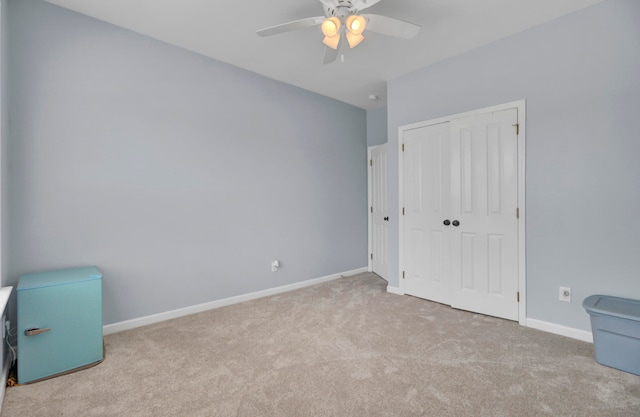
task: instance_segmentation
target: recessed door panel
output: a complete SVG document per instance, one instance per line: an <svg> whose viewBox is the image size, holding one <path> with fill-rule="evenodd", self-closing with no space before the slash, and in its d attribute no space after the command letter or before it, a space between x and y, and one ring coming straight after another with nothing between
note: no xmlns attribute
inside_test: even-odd
<svg viewBox="0 0 640 417"><path fill-rule="evenodd" d="M500 295L503 291L503 283L504 277L503 268L504 264L503 255L503 246L504 236L498 235L488 235L488 282L489 284L488 293Z"/></svg>
<svg viewBox="0 0 640 417"><path fill-rule="evenodd" d="M461 242L460 247L461 287L463 290L472 291L476 291L476 283L475 276L477 268L476 267L475 244L475 234L471 233L461 233L460 238Z"/></svg>
<svg viewBox="0 0 640 417"><path fill-rule="evenodd" d="M487 154L488 160L487 167L488 173L487 177L488 181L488 204L489 202L488 213L497 214L502 212L502 206L503 198L502 193L503 189L504 157L502 153L502 148L500 138L500 131L499 126L489 126L487 130Z"/></svg>
<svg viewBox="0 0 640 417"><path fill-rule="evenodd" d="M444 232L436 230L431 232L430 252L429 261L430 273L429 275L432 281L436 284L448 283L448 278L444 274L443 266L444 238Z"/></svg>
<svg viewBox="0 0 640 417"><path fill-rule="evenodd" d="M409 269L409 276L412 281L419 282L423 281L425 278L424 268L425 260L424 255L425 251L423 238L424 230L420 229L412 229L409 234L409 245L410 249L409 254L408 263L411 267Z"/></svg>

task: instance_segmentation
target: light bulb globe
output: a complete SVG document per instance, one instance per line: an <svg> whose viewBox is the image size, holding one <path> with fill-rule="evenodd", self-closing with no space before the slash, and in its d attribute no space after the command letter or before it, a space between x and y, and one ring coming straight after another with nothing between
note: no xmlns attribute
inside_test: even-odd
<svg viewBox="0 0 640 417"><path fill-rule="evenodd" d="M337 17L331 17L324 20L321 26L322 32L325 36L331 38L339 34L340 21Z"/></svg>
<svg viewBox="0 0 640 417"><path fill-rule="evenodd" d="M346 20L346 25L349 31L355 35L361 35L364 31L366 27L366 20L363 16L357 15L350 15Z"/></svg>

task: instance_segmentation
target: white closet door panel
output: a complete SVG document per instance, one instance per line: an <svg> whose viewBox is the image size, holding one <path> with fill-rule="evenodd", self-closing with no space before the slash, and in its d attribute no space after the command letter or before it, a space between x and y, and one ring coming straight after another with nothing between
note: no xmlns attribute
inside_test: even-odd
<svg viewBox="0 0 640 417"><path fill-rule="evenodd" d="M405 270L403 286L405 293L443 303L450 303L451 284L450 277L450 236L443 223L450 210L449 182L450 172L450 128L448 122L419 128L405 132L403 136L404 150L403 154L404 180L404 227L405 247L403 263Z"/></svg>
<svg viewBox="0 0 640 417"><path fill-rule="evenodd" d="M517 110L511 109L452 121L452 137L451 206L451 218L459 222L459 226L452 228L452 306L458 308L513 320L518 320L518 306L517 297L518 287L517 220L516 216L517 198L517 138L515 126L517 122Z"/></svg>

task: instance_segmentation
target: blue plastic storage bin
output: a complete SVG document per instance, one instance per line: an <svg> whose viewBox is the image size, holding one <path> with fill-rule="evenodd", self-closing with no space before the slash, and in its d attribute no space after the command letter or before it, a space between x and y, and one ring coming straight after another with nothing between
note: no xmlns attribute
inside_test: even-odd
<svg viewBox="0 0 640 417"><path fill-rule="evenodd" d="M598 363L640 376L640 300L636 300L603 295L593 295L586 298L583 302L583 306L590 316L594 343L595 356Z"/></svg>
<svg viewBox="0 0 640 417"><path fill-rule="evenodd" d="M102 274L95 266L68 269L21 275L17 289L18 354L17 375L19 384L33 382L85 367L103 361L102 284Z"/></svg>

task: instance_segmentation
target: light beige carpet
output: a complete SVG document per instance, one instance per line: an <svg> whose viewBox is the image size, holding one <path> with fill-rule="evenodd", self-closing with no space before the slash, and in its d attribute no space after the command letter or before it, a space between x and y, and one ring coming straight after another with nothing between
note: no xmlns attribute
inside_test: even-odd
<svg viewBox="0 0 640 417"><path fill-rule="evenodd" d="M361 274L312 287L181 318L106 337L107 357L103 363L90 369L30 385L7 388L2 416L155 416L364 416L640 416L640 377L596 364L590 344L521 327L516 323L452 309L442 305L407 296L392 295L385 291L386 282L372 274Z"/></svg>

